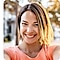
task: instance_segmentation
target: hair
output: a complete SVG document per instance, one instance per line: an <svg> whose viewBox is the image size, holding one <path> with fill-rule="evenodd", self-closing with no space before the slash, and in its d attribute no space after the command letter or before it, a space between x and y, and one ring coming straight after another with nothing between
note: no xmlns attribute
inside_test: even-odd
<svg viewBox="0 0 60 60"><path fill-rule="evenodd" d="M49 18L46 10L41 4L37 3L33 2L35 3L31 3L26 5L21 8L18 16L18 26L20 31L20 27L21 17L24 12L29 11L33 12L35 14L38 21L39 26L38 24L38 26L40 35L40 39L39 40L40 44L43 44L48 45L50 42L51 41L53 40L53 30L51 25L50 20Z"/></svg>

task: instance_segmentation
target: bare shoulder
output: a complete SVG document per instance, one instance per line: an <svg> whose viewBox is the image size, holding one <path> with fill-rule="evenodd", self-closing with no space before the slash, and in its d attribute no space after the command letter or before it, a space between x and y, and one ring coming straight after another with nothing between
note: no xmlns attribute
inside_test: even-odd
<svg viewBox="0 0 60 60"><path fill-rule="evenodd" d="M53 60L60 60L60 45L58 45L55 49L53 53Z"/></svg>
<svg viewBox="0 0 60 60"><path fill-rule="evenodd" d="M10 60L10 58L8 54L4 52L4 59L6 60Z"/></svg>

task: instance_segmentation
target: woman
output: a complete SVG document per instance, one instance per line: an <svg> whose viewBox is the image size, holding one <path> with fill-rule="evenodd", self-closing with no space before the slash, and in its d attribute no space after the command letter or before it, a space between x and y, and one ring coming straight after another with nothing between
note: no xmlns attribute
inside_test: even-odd
<svg viewBox="0 0 60 60"><path fill-rule="evenodd" d="M20 38L22 41L22 43L17 46L13 47L11 47L4 49L4 51L5 55L4 55L6 60L55 60L55 55L56 57L57 50L59 50L60 48L56 46L49 46L50 41L54 40L53 39L53 30L51 26L51 24L46 11L42 5L37 3L30 3L32 4L28 4L21 8L20 12L18 16L18 23L19 31L20 35L19 33Z"/></svg>

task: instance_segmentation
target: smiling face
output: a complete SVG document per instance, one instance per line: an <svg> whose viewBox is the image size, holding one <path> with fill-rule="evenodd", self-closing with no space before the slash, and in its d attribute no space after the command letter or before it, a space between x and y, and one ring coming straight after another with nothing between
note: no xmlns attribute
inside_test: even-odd
<svg viewBox="0 0 60 60"><path fill-rule="evenodd" d="M30 11L27 11L23 13L21 17L20 28L20 33L24 42L30 44L37 42L39 38L38 25L38 23L36 17L34 13Z"/></svg>

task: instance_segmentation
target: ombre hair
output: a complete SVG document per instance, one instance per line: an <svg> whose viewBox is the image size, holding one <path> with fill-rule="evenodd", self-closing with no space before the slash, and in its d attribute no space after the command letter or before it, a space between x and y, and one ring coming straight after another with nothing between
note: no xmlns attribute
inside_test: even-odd
<svg viewBox="0 0 60 60"><path fill-rule="evenodd" d="M46 10L41 4L37 3L33 2L35 3L31 3L26 5L21 8L18 16L18 26L20 31L20 27L21 17L24 12L29 11L33 12L35 14L38 21L38 27L40 35L39 41L41 45L43 44L48 45L50 42L51 41L53 40L53 30L51 25L50 20L49 18Z"/></svg>

